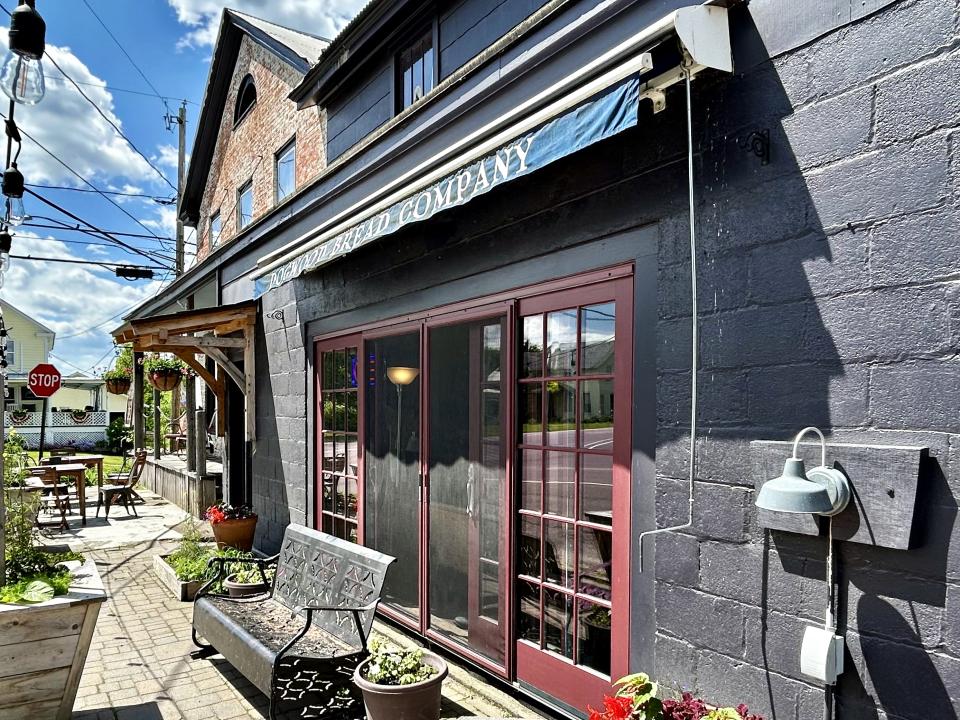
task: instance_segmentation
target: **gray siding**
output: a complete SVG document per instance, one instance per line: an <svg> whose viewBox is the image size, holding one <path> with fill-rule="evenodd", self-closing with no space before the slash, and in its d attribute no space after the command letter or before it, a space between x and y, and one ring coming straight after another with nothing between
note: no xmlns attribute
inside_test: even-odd
<svg viewBox="0 0 960 720"><path fill-rule="evenodd" d="M958 176L953 158L960 113L950 89L960 70L956 5L938 0L903 1L776 59L695 84L701 308L701 423L693 528L657 539L654 574L634 571L632 669L649 671L664 683L694 689L717 703L745 703L773 720L822 718L823 689L800 676L797 660L804 626L823 616L825 540L759 529L756 520L749 445L755 439L789 439L798 428L817 423L838 441L930 446L917 517L919 547L904 552L838 543L840 619L848 640L847 671L839 682L838 719L917 720L955 717L960 690L960 546L956 494L960 486L960 387L957 268ZM468 204L412 231L399 234L265 296L264 314L283 308L283 320L265 318L258 359L258 447L254 460L254 505L266 516L258 544L274 548L286 520L311 521L311 336L525 282L634 258L640 275L656 271L637 291L637 325L638 385L655 380L656 402L635 398L634 516L636 530L685 521L690 345L689 276L682 94L673 92L665 114L643 117L640 127ZM770 130L771 162L765 166L738 143L758 128ZM743 12L737 15L738 55L760 44Z"/></svg>

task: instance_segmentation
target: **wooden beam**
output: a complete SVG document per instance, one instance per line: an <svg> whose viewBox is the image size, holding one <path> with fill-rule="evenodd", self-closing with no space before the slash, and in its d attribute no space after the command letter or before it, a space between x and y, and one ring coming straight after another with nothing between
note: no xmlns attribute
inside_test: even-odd
<svg viewBox="0 0 960 720"><path fill-rule="evenodd" d="M243 374L229 358L220 350L216 348L211 347L207 348L202 348L203 352L217 363L225 371L241 390L245 390L245 382Z"/></svg>
<svg viewBox="0 0 960 720"><path fill-rule="evenodd" d="M195 336L178 335L167 338L166 344L171 346L186 347L207 347L230 348L243 348L245 345L245 338L221 337L213 335Z"/></svg>
<svg viewBox="0 0 960 720"><path fill-rule="evenodd" d="M172 352L190 367L207 385L219 397L223 395L224 390L223 383L212 375L203 364L197 361L195 355L188 351L180 350Z"/></svg>
<svg viewBox="0 0 960 720"><path fill-rule="evenodd" d="M245 412L245 441L251 442L256 439L255 392L255 360L253 331L246 331L244 335L244 378Z"/></svg>

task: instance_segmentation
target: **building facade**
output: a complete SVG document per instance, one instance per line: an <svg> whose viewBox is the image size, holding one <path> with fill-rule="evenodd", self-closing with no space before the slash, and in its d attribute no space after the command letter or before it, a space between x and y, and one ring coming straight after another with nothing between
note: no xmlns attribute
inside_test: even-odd
<svg viewBox="0 0 960 720"><path fill-rule="evenodd" d="M325 167L315 179L134 314L159 315L214 281L223 306L257 298L255 438L236 453L227 496L252 503L259 514L258 547L275 550L288 523L305 524L394 554L382 614L570 715L583 717L617 676L643 670L670 686L695 689L718 704L743 703L771 718L878 718L954 718L960 690L960 532L956 527L958 417L956 195L952 147L960 117L943 82L959 70L957 8L939 0L812 4L802 16L788 2L720 3L681 9L683 2L631 0L424 4L385 0L371 4L337 36L289 97L305 112L325 117ZM834 523L836 631L845 638L844 671L829 689L800 668L805 629L822 623L827 597L827 524L757 511L756 490L792 452L786 441L811 424L828 434L826 458L848 472L856 500ZM237 418L244 402L228 396L227 425ZM199 203L209 188L198 184L184 204Z"/></svg>

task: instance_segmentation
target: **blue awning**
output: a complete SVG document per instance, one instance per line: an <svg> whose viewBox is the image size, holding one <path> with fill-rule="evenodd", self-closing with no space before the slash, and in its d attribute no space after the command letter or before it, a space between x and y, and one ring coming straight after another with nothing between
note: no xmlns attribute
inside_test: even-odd
<svg viewBox="0 0 960 720"><path fill-rule="evenodd" d="M297 277L416 222L424 221L445 210L463 205L505 183L527 175L547 165L637 124L640 89L640 77L634 76L609 88L592 99L529 132L514 138L489 154L459 168L442 179L412 194L317 245L287 260L267 274L256 279L254 297L259 296Z"/></svg>

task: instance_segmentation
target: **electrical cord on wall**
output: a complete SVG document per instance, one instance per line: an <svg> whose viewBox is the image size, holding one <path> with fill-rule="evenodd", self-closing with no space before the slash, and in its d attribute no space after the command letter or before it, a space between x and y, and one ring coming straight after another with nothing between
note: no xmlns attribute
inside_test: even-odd
<svg viewBox="0 0 960 720"><path fill-rule="evenodd" d="M826 571L827 591L827 607L825 617L825 629L833 633L836 633L836 622L835 605L836 601L834 589L834 565L833 560L834 548L832 528L834 523L831 515L828 519L828 545ZM833 686L825 685L824 720L832 720L833 714Z"/></svg>
<svg viewBox="0 0 960 720"><path fill-rule="evenodd" d="M694 484L696 464L696 448L698 389L697 375L698 371L698 292L696 246L696 222L694 192L694 154L691 97L691 80L690 67L693 59L684 51L683 71L685 79L686 99L686 114L688 149L688 185L691 282L691 310L692 314L691 329L692 348L691 361L691 393L689 454L688 458L689 476L688 518L686 523L642 532L639 537L639 560L640 572L644 572L643 563L643 542L646 537L670 531L685 529L692 526L694 499Z"/></svg>

